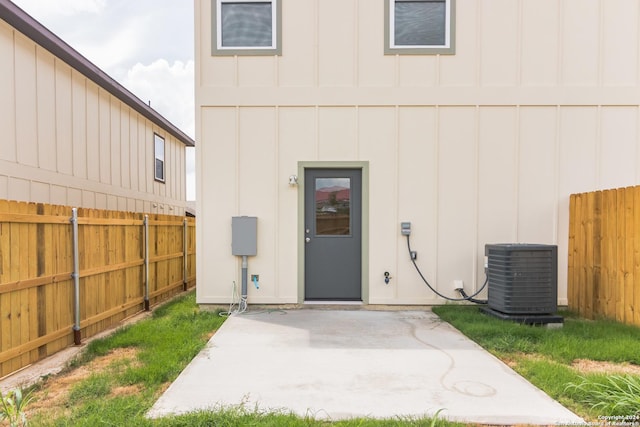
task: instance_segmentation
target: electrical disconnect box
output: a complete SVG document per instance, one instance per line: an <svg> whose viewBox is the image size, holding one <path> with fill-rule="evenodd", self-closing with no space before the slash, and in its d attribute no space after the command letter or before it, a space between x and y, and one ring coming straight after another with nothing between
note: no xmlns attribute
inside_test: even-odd
<svg viewBox="0 0 640 427"><path fill-rule="evenodd" d="M411 222L401 222L401 235L408 236L411 234Z"/></svg>
<svg viewBox="0 0 640 427"><path fill-rule="evenodd" d="M240 216L238 217L232 217L232 255L239 256L257 256L257 217Z"/></svg>

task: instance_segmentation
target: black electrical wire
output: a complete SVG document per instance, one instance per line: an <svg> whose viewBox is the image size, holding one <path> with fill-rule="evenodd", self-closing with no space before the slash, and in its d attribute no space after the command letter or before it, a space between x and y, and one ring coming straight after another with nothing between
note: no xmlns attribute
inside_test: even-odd
<svg viewBox="0 0 640 427"><path fill-rule="evenodd" d="M410 258L416 270L424 282L429 288L433 292L440 297L450 301L469 301L478 304L487 304L487 300L478 300L473 298L483 291L486 286L488 282L488 275L486 278L484 283L480 289L476 292L470 296L465 293L463 289L459 292L464 296L461 298L454 298L448 297L442 294L432 287L422 273L417 264L415 260L411 255L410 235L406 235L407 239L407 245L409 253Z"/></svg>
<svg viewBox="0 0 640 427"><path fill-rule="evenodd" d="M462 287L461 289L458 289L458 291L462 296L465 299L470 302L477 304L484 305L488 304L488 300L481 300L473 298L473 296L468 296ZM481 287L481 291L487 283L488 279L488 277L486 277L485 281L482 288ZM476 294L473 295L477 295L477 292Z"/></svg>

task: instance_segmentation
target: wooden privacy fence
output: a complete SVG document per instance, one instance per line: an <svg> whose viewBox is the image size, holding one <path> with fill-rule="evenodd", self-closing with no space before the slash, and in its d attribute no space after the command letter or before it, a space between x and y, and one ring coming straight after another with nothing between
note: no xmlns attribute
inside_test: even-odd
<svg viewBox="0 0 640 427"><path fill-rule="evenodd" d="M568 273L569 308L588 318L603 317L634 325L640 326L640 186L571 195L570 208Z"/></svg>
<svg viewBox="0 0 640 427"><path fill-rule="evenodd" d="M0 378L108 328L128 317L195 284L195 219L163 215L151 215L77 208L77 260L74 264L74 238L72 219L74 213L71 207L16 202L0 200ZM79 268L74 274L74 265Z"/></svg>

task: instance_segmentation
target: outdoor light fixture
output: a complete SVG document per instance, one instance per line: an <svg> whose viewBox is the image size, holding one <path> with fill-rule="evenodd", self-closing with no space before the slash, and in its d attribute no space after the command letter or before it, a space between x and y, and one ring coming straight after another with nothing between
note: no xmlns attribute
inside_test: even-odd
<svg viewBox="0 0 640 427"><path fill-rule="evenodd" d="M290 186L294 186L298 184L298 179L297 175L290 175L289 180L289 184Z"/></svg>

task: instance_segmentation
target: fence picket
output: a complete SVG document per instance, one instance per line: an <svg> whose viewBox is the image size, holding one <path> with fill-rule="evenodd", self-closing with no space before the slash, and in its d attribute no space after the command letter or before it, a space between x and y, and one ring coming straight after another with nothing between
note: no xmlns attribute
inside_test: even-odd
<svg viewBox="0 0 640 427"><path fill-rule="evenodd" d="M576 292L576 304L580 307L588 318L591 314L587 311L584 285L586 281L585 260L586 253L585 249L585 229L584 225L585 221L585 197L582 195L578 195L576 199L576 233L575 244L576 248L575 259L576 264L575 268L574 279L578 285Z"/></svg>
<svg viewBox="0 0 640 427"><path fill-rule="evenodd" d="M580 311L580 309L576 295L577 293L577 286L576 281L574 278L576 261L575 258L576 253L575 240L576 233L575 229L576 225L576 207L577 195L574 194L570 196L569 205L569 209L570 213L569 218L569 225L568 232L569 230L568 243L568 266L567 275L568 279L567 288L569 310Z"/></svg>
<svg viewBox="0 0 640 427"><path fill-rule="evenodd" d="M603 317L630 324L640 326L640 227L640 186L571 195L569 228L568 287L569 307L587 318Z"/></svg>
<svg viewBox="0 0 640 427"><path fill-rule="evenodd" d="M71 275L73 260L70 207L0 200L0 378L73 344L73 282ZM82 337L86 338L114 325L144 308L144 264L143 214L79 209L79 223L81 306ZM153 215L149 227L153 236L150 254L152 305L182 291L184 256L186 259L189 285L195 285L195 219L187 218L187 254L184 250L184 218L164 215Z"/></svg>
<svg viewBox="0 0 640 427"><path fill-rule="evenodd" d="M626 302L631 305L631 309L633 312L633 319L629 319L628 323L640 325L640 186L638 186L633 188L634 194L634 222L633 233L635 237L634 242L634 251L633 264L634 278L632 286L633 288L633 300Z"/></svg>
<svg viewBox="0 0 640 427"><path fill-rule="evenodd" d="M624 213L625 221L624 235L621 240L624 247L625 256L624 261L624 274L623 289L621 301L622 313L622 322L633 322L633 306L634 266L634 248L636 237L634 233L634 189L630 187L624 189L625 197Z"/></svg>
<svg viewBox="0 0 640 427"><path fill-rule="evenodd" d="M626 228L625 221L625 216L626 194L625 189L615 189L616 197L616 206L615 210L616 214L616 237L615 241L616 245L616 255L615 260L616 264L615 297L615 319L620 322L624 322L624 285L626 272L625 269L625 259L626 255L625 250L625 232Z"/></svg>
<svg viewBox="0 0 640 427"><path fill-rule="evenodd" d="M599 191L594 193L594 200L592 216L593 218L593 226L594 232L592 241L587 243L593 247L593 267L592 271L593 277L593 288L591 292L593 296L593 318L601 314L601 305L603 300L602 291L603 293L602 276L602 220L602 192Z"/></svg>
<svg viewBox="0 0 640 427"><path fill-rule="evenodd" d="M594 270L593 266L594 262L594 254L593 245L588 243L593 241L596 232L594 228L594 217L592 214L595 208L595 193L588 193L585 198L586 202L583 212L583 221L585 225L586 238L583 242L583 246L584 256L583 260L584 264L583 268L585 272L585 280L582 291L584 302L585 311L589 317L593 318L594 308Z"/></svg>

